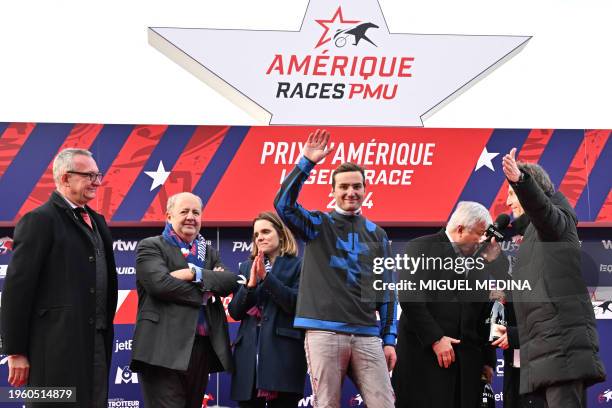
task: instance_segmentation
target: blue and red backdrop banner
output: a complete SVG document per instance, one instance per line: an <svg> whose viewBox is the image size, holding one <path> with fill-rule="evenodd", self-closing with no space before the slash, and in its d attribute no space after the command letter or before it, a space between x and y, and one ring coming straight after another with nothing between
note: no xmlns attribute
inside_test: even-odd
<svg viewBox="0 0 612 408"><path fill-rule="evenodd" d="M140 225L144 222L159 222L164 218L166 197L180 191L192 191L203 199L205 224L211 226L248 225L257 212L271 208L272 200L283 178L298 160L305 139L314 129L310 127L272 127L131 125L0 123L0 224L11 226L25 213L46 201L53 188L51 161L60 149L77 147L91 150L105 179L92 206L114 225ZM330 190L331 170L344 161L353 161L367 168L368 196L364 204L368 217L384 226L413 225L436 225L444 223L459 200L475 200L490 208L493 216L508 210L505 204L507 183L501 170L501 158L515 146L519 160L540 163L550 173L552 180L574 206L583 225L610 225L612 221L612 146L609 130L495 129L446 129L355 127L330 128L335 152L316 167L300 198L305 207L318 207ZM332 197L326 204L332 206Z"/></svg>
<svg viewBox="0 0 612 408"><path fill-rule="evenodd" d="M174 193L192 191L203 199L204 237L219 250L224 263L235 272L250 253L252 220L257 213L272 209L272 201L283 178L294 166L311 127L261 127L0 123L0 288L11 256L13 227L24 214L45 202L55 187L52 176L52 160L62 148L77 147L91 150L105 178L91 206L103 214L111 224L119 279L119 302L115 319L116 334L110 376L109 407L143 406L138 379L128 368L138 299L135 287L135 248L140 239L161 233L167 198ZM401 242L432 232L445 223L459 200L481 201L494 215L510 212L505 204L507 184L501 169L501 158L515 146L520 160L540 163L577 211L581 224L579 235L598 275L600 290L612 287L612 245L609 228L588 228L612 226L612 144L609 130L486 129L451 129L330 127L335 151L324 162L316 166L299 199L305 208L322 209L332 206L331 172L340 162L351 161L364 165L368 184L364 212L369 218L386 227L396 253L402 252ZM592 292L599 330L602 358L609 371L612 366L612 349L608 348L612 334L612 313L603 307L610 299L596 290ZM213 375L203 405L236 406L229 398L230 379L227 374ZM588 389L590 404L612 405L612 383L608 381ZM354 386L347 381L342 398L343 406L364 406ZM500 408L502 398L503 358L499 355L494 387ZM6 356L0 356L0 386L6 385ZM302 407L312 406L310 387L306 385ZM228 317L232 339L239 326Z"/></svg>

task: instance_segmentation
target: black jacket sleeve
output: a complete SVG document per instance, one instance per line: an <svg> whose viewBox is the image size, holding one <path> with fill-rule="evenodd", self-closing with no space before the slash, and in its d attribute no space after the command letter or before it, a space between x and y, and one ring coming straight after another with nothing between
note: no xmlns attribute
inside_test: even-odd
<svg viewBox="0 0 612 408"><path fill-rule="evenodd" d="M226 268L221 261L217 250L209 246L208 250L210 254L210 269L202 269L202 278L201 287L203 291L212 291L215 295L223 297L227 296L238 288L237 277L233 272L226 270ZM223 271L214 271L214 267L220 267L224 269Z"/></svg>
<svg viewBox="0 0 612 408"><path fill-rule="evenodd" d="M427 308L427 295L424 291L414 290L414 300L401 302L402 314L406 314L406 320L409 326L414 332L424 346L430 346L444 336L443 330ZM406 248L406 252L407 256L416 258L429 252L429 246L426 242L411 241ZM400 280L407 279L415 282L418 289L420 279L427 279L428 277L424 275L425 271L414 271L414 274L405 270L400 271Z"/></svg>
<svg viewBox="0 0 612 408"><path fill-rule="evenodd" d="M145 239L138 244L136 258L136 273L138 282L142 285L148 294L154 298L179 304L184 304L197 307L201 305L203 301L203 291L197 284L177 279L170 275L170 271L167 265L161 249L156 243L154 239Z"/></svg>
<svg viewBox="0 0 612 408"><path fill-rule="evenodd" d="M8 267L2 293L1 327L3 353L7 355L18 354L27 356L30 338L30 320L34 310L36 290L40 275L45 267L50 249L51 241L47 236L41 236L41 232L51 231L52 220L40 213L30 212L19 221L14 232L14 252Z"/></svg>
<svg viewBox="0 0 612 408"><path fill-rule="evenodd" d="M576 222L570 213L565 208L555 205L549 196L545 194L532 177L527 173L523 173L524 177L523 181L516 183L510 183L518 198L521 205L543 241L559 241L570 224Z"/></svg>

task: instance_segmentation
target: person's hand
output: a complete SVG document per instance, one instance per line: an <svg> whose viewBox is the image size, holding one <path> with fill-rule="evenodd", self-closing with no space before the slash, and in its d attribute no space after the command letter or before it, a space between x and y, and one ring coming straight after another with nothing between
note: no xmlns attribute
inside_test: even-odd
<svg viewBox="0 0 612 408"><path fill-rule="evenodd" d="M249 288L253 288L257 286L257 273L256 271L257 259L259 256L258 254L253 261L250 272L249 279L247 286Z"/></svg>
<svg viewBox="0 0 612 408"><path fill-rule="evenodd" d="M185 281L193 281L195 277L195 273L190 269L189 268L186 268L182 269L170 272L170 275L177 279L179 279Z"/></svg>
<svg viewBox="0 0 612 408"><path fill-rule="evenodd" d="M482 258L484 258L487 263L493 262L500 254L502 252L500 244L497 242L494 236L489 243L484 243L485 249L481 253Z"/></svg>
<svg viewBox="0 0 612 408"><path fill-rule="evenodd" d="M11 386L20 387L26 385L29 377L29 373L30 367L29 362L27 357L22 355L9 355L8 358L8 365L9 369L8 382Z"/></svg>
<svg viewBox="0 0 612 408"><path fill-rule="evenodd" d="M505 350L509 348L509 344L508 340L507 329L505 326L500 326L499 329L503 334L501 337L491 343L492 346L500 347L501 349Z"/></svg>
<svg viewBox="0 0 612 408"><path fill-rule="evenodd" d="M263 251L260 250L256 258L257 259L253 262L256 263L256 271L257 277L260 281L265 279L267 273L265 269L264 260L264 255Z"/></svg>
<svg viewBox="0 0 612 408"><path fill-rule="evenodd" d="M512 182L515 183L519 181L521 173L516 162L515 156L517 148L512 148L510 152L503 157L502 161L502 165L503 171L507 179Z"/></svg>
<svg viewBox="0 0 612 408"><path fill-rule="evenodd" d="M486 377L487 381L487 383L491 384L492 383L494 371L492 367L488 365L484 365L482 370L482 374Z"/></svg>
<svg viewBox="0 0 612 408"><path fill-rule="evenodd" d="M452 344L459 344L460 340L452 338L453 337L443 336L441 339L432 344L432 348L437 357L439 366L444 368L448 368L455 360L455 355L454 350Z"/></svg>
<svg viewBox="0 0 612 408"><path fill-rule="evenodd" d="M303 156L314 163L317 163L325 158L329 154L334 150L330 147L328 145L330 134L325 130L318 129L313 133L311 133L308 137L306 144L302 152Z"/></svg>
<svg viewBox="0 0 612 408"><path fill-rule="evenodd" d="M387 345L383 347L383 350L386 362L388 369L389 372L393 370L395 366L397 359L395 348L395 347Z"/></svg>

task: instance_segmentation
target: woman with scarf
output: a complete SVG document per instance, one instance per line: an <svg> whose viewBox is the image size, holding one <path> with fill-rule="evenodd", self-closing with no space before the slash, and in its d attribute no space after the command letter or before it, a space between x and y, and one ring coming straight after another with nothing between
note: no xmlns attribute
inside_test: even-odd
<svg viewBox="0 0 612 408"><path fill-rule="evenodd" d="M250 259L240 264L240 274L246 277L246 283L238 289L228 307L230 315L241 323L235 343L234 358L235 370L232 377L231 398L239 402L240 408L263 407L283 408L288 407L296 407L303 394L306 370L306 362L303 343L303 332L293 327L301 264L301 259L297 257L297 244L292 234L277 216L271 212L263 212L256 217L253 223L253 247Z"/></svg>

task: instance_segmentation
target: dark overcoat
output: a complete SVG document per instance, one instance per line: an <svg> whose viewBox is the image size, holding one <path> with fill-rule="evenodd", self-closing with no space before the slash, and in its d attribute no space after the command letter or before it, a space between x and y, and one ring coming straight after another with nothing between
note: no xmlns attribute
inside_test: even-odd
<svg viewBox="0 0 612 408"><path fill-rule="evenodd" d="M488 292L476 290L475 281L487 278L491 268L497 267L497 261L481 270L471 270L466 277L472 290L416 290L412 292L404 291L400 299L402 310L399 324L397 350L397 364L393 372L392 381L396 395L396 407L443 408L453 407L474 408L482 391L480 380L483 365L495 366L495 350L486 345L487 336L485 321L489 312ZM406 252L409 257L455 259L457 255L444 230L437 233L415 239L409 243ZM444 281L451 282L457 279L466 279L465 275L431 265L427 270L419 269L412 275L406 270L401 271L400 278L413 281L418 289L421 281ZM448 368L440 367L431 345L444 336L460 339L461 343L453 346L457 361Z"/></svg>
<svg viewBox="0 0 612 408"><path fill-rule="evenodd" d="M30 363L29 386L75 386L78 403L74 406L90 407L93 389L93 366L96 307L96 267L94 244L73 210L59 193L53 192L48 202L28 213L18 222L14 234L14 252L8 268L2 295L1 325L2 331L2 348L4 354L19 354L27 356ZM117 279L111 234L103 217L86 206L87 211L97 226L104 245L107 269L107 328L105 341L107 364L110 368L113 336L113 322L117 301ZM44 403L39 406L51 407L55 404Z"/></svg>

